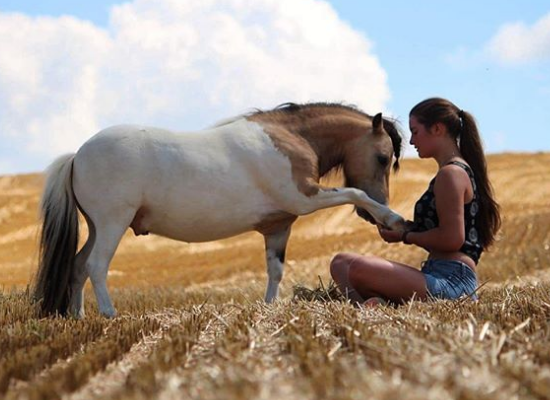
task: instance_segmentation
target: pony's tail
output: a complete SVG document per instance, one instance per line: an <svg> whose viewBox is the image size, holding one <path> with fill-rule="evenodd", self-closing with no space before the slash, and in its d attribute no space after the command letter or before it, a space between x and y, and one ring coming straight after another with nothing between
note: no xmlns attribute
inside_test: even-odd
<svg viewBox="0 0 550 400"><path fill-rule="evenodd" d="M68 310L71 296L70 284L73 271L78 243L79 225L76 199L74 195L72 183L72 176L74 153L58 157L46 171L47 176L44 191L41 202L41 216L43 221L40 242L39 266L33 290L33 297L38 303L40 316L46 316L54 314L66 315Z"/></svg>

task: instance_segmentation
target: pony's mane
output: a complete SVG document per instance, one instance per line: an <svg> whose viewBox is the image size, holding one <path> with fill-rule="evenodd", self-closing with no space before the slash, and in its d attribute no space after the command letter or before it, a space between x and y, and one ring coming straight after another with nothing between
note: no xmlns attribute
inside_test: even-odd
<svg viewBox="0 0 550 400"><path fill-rule="evenodd" d="M252 112L250 113L245 113L235 116L223 119L218 121L212 125L207 128L215 128L230 124L231 123L235 122L243 118L245 118L249 116Z"/></svg>
<svg viewBox="0 0 550 400"><path fill-rule="evenodd" d="M367 118L372 121L373 117L356 107L358 106L340 103L318 102L300 104L288 102L279 105L270 110L264 110L256 109L248 114L244 114L234 119L233 120L243 117L250 117L256 115L265 115L281 113L290 114L294 114L309 110L313 108L321 108L343 109ZM384 128L389 135L391 139L395 157L396 160L393 165L393 171L398 171L400 166L399 161L401 156L403 144L403 136L398 122L396 119L384 117L383 120Z"/></svg>
<svg viewBox="0 0 550 400"><path fill-rule="evenodd" d="M323 108L342 109L346 110L351 111L364 117L372 119L372 117L358 108L357 106L348 104L327 102L315 102L300 104L295 103L291 102L286 102L288 103L283 103L270 110L263 110L257 109L248 115L274 114L272 113L296 113L302 111L306 111L315 108Z"/></svg>
<svg viewBox="0 0 550 400"><path fill-rule="evenodd" d="M394 172L398 171L400 167L399 161L403 147L403 135L402 135L399 123L397 119L383 117L384 128L390 137L392 142L395 157L396 161L394 162L393 167Z"/></svg>

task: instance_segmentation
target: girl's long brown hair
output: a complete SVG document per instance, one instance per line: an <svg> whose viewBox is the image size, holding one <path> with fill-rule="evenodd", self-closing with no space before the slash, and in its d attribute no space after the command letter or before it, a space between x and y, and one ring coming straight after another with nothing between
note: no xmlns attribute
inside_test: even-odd
<svg viewBox="0 0 550 400"><path fill-rule="evenodd" d="M488 247L494 243L495 237L501 226L500 208L494 197L493 189L488 178L486 161L481 140L475 119L470 113L462 110L448 100L440 98L429 98L417 104L410 112L410 116L414 116L421 124L428 128L439 122L444 124L448 131L457 142L462 156L472 169L478 192L479 212L479 225L478 230L480 242L484 247Z"/></svg>

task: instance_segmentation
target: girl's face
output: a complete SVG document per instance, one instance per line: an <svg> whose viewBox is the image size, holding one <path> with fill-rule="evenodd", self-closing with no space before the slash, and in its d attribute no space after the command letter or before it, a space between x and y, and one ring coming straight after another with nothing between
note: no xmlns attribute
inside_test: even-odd
<svg viewBox="0 0 550 400"><path fill-rule="evenodd" d="M428 158L433 156L434 152L434 142L432 132L428 129L423 124L419 123L415 116L410 116L409 120L409 124L411 135L410 144L414 146L420 158Z"/></svg>

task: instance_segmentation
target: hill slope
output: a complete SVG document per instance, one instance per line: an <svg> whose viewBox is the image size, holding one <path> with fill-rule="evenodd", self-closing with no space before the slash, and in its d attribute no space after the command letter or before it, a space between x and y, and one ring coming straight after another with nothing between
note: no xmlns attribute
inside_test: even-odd
<svg viewBox="0 0 550 400"><path fill-rule="evenodd" d="M504 154L490 156L488 160L491 178L502 209L504 223L500 240L491 252L485 254L480 264L481 278L497 281L546 269L550 264L549 238L550 208L550 186L547 181L550 171L550 154ZM153 236L134 237L130 229L123 239L110 268L109 285L116 286L168 285L184 286L226 279L234 280L241 276L264 279L264 263L263 240L260 234L251 233L211 243L189 244ZM369 252L416 265L425 257L424 251L401 245L387 245L377 236L375 228L357 217L349 205L317 212L302 218L294 225L287 254L288 263L287 278L294 280L309 276L316 280L317 274L327 278L327 266L331 257L338 251ZM35 269L37 256L38 220L38 205L43 183L42 174L0 177L0 285L21 287L27 284ZM390 205L407 218L411 218L414 202L425 189L429 180L435 171L435 164L428 161L406 159L399 174L392 176Z"/></svg>

